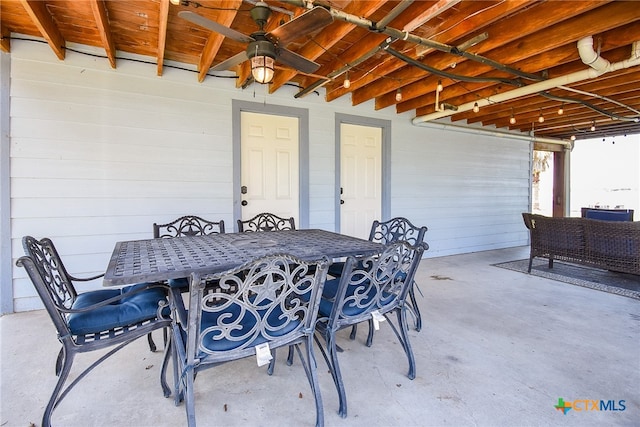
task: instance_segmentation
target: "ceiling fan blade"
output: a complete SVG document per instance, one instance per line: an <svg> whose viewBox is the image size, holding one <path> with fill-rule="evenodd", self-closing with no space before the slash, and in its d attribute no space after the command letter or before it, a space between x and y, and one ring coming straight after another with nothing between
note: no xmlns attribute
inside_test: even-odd
<svg viewBox="0 0 640 427"><path fill-rule="evenodd" d="M277 38L279 42L280 46L284 46L288 43L308 33L311 33L333 22L333 17L327 9L317 6L312 9L273 30L269 34Z"/></svg>
<svg viewBox="0 0 640 427"><path fill-rule="evenodd" d="M202 17L202 16L190 11L179 11L178 16L199 26L218 33L224 36L243 43L249 43L255 40L251 37L246 35L209 19Z"/></svg>
<svg viewBox="0 0 640 427"><path fill-rule="evenodd" d="M235 55L220 63L210 68L210 71L216 71L229 70L247 60L248 58L245 51L243 51Z"/></svg>
<svg viewBox="0 0 640 427"><path fill-rule="evenodd" d="M304 73L314 73L321 65L316 63L300 55L289 50L284 48L280 48L277 58L277 61L294 68Z"/></svg>

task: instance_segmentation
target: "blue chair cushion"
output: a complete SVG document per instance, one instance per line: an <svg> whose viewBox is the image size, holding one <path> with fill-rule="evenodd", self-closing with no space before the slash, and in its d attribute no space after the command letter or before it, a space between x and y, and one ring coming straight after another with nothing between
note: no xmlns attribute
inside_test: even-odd
<svg viewBox="0 0 640 427"><path fill-rule="evenodd" d="M344 268L345 264L344 262L334 262L329 266L328 273L331 276L336 277L340 277Z"/></svg>
<svg viewBox="0 0 640 427"><path fill-rule="evenodd" d="M157 316L158 302L166 298L165 291L161 288L152 288L145 291L136 293L130 296L126 296L115 302L86 312L70 314L68 319L69 329L75 335L97 333L111 329L125 326L152 319ZM147 285L143 283L119 289L107 289L88 292L78 295L71 309L80 309L85 308L122 294L127 294L134 290Z"/></svg>
<svg viewBox="0 0 640 427"><path fill-rule="evenodd" d="M367 290L366 295L361 295L359 303L362 307L356 306L352 301L343 306L342 311L343 317L353 317L374 309L379 307L371 307L372 299L376 297L377 291L376 287L372 287ZM323 295L319 305L319 317L329 317L334 304L332 300L336 297L337 291L340 279L335 279L327 280L323 289ZM357 292L363 292L368 282L365 281L357 285L348 285L345 295L345 300L351 297ZM395 295L382 289L382 297L379 303L384 306L394 300ZM396 280L404 280L406 277L406 273L400 272L396 276Z"/></svg>
<svg viewBox="0 0 640 427"><path fill-rule="evenodd" d="M187 278L179 278L177 279L170 279L169 278L168 283L171 288L189 288L189 279Z"/></svg>

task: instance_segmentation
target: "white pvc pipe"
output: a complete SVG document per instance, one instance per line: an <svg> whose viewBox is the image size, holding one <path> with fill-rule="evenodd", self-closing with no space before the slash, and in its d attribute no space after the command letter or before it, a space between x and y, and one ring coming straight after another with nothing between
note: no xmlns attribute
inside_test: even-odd
<svg viewBox="0 0 640 427"><path fill-rule="evenodd" d="M597 71L599 75L605 73L610 66L610 62L598 55L593 48L593 40L592 36L588 36L579 40L577 44L578 51L581 59L584 64L588 65Z"/></svg>
<svg viewBox="0 0 640 427"><path fill-rule="evenodd" d="M556 87L570 84L594 78L604 73L629 68L635 66L640 65L640 42L634 42L634 46L632 54L630 58L626 60L612 64L603 59L608 65L604 71L599 71L591 67L587 69L552 79L546 80L499 94L463 104L458 107L457 111L448 110L435 112L427 115L418 116L412 119L412 124L417 125L441 118L450 116L454 114L472 110L475 104L481 107L518 98L551 89ZM589 50L593 51L592 42L592 38L588 37L578 41L583 44L582 49L588 57L587 44L591 45ZM600 67L602 66L602 61L589 57L592 63Z"/></svg>
<svg viewBox="0 0 640 427"><path fill-rule="evenodd" d="M559 145L563 145L569 148L572 148L572 142L558 139L539 137L527 135L526 133L518 133L497 129L481 127L473 127L447 122L427 122L421 123L421 127L426 127L438 130L449 130L478 135L483 135L535 142L545 143Z"/></svg>

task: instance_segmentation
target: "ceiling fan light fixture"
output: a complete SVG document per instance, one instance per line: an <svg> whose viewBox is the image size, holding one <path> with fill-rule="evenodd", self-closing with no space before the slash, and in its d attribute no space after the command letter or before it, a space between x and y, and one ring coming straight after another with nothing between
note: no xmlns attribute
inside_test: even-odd
<svg viewBox="0 0 640 427"><path fill-rule="evenodd" d="M259 83L264 84L270 83L272 81L274 74L274 58L264 55L259 55L251 58L251 70L253 78Z"/></svg>

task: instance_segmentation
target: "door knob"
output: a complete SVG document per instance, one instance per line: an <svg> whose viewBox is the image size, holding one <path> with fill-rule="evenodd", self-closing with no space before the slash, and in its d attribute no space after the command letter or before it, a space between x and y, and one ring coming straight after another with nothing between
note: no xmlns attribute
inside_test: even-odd
<svg viewBox="0 0 640 427"><path fill-rule="evenodd" d="M248 205L248 201L246 200L242 200L241 204L242 206L246 206Z"/></svg>

